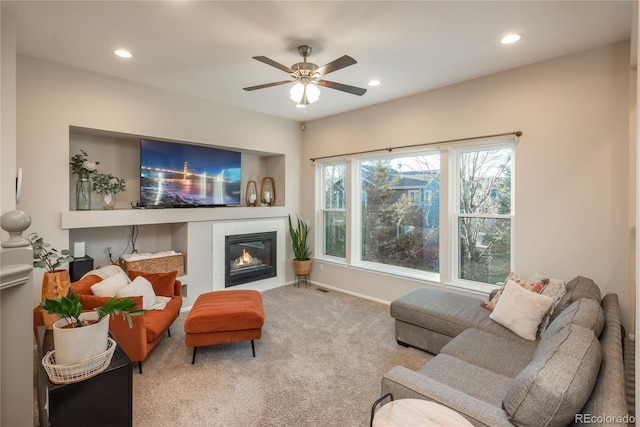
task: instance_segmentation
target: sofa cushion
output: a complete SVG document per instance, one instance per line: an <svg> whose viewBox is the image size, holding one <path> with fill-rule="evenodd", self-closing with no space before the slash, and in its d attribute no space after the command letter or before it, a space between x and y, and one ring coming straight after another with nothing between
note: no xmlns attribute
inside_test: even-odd
<svg viewBox="0 0 640 427"><path fill-rule="evenodd" d="M440 354L446 354L504 376L513 378L531 361L536 347L523 345L518 342L483 331L472 329L467 329L442 348Z"/></svg>
<svg viewBox="0 0 640 427"><path fill-rule="evenodd" d="M582 276L578 276L566 284L567 293L561 299L550 319L552 321L565 309L575 301L582 298L588 298L600 303L601 299L601 295L600 290L593 280Z"/></svg>
<svg viewBox="0 0 640 427"><path fill-rule="evenodd" d="M536 339L538 329L545 315L551 307L553 301L550 297L534 292L528 290L518 285L516 282L509 280L506 285L501 297L490 316L490 318L506 327L524 339L532 340Z"/></svg>
<svg viewBox="0 0 640 427"><path fill-rule="evenodd" d="M500 408L501 402L513 379L469 363L446 354L439 354L423 366L418 372L452 388L474 397L480 400Z"/></svg>
<svg viewBox="0 0 640 427"><path fill-rule="evenodd" d="M76 295L92 295L91 287L95 284L103 280L100 276L94 275L85 275L83 278L77 281L70 284L70 287Z"/></svg>
<svg viewBox="0 0 640 427"><path fill-rule="evenodd" d="M601 362L601 349L600 344L592 331L575 324L570 324L554 335L544 343L539 345L530 364L521 371L512 382L503 400L503 407L514 425L535 427L546 426L565 426L574 420L574 415L582 409L591 394L597 378Z"/></svg>
<svg viewBox="0 0 640 427"><path fill-rule="evenodd" d="M590 299L582 298L574 302L551 322L541 339L542 342L562 329L569 324L577 324L593 331L598 338L604 326L604 315L600 304Z"/></svg>
<svg viewBox="0 0 640 427"><path fill-rule="evenodd" d="M162 336L178 317L182 303L182 299L179 297L173 297L164 310L160 311L153 310L145 312L143 318L147 336L147 342L154 342Z"/></svg>
<svg viewBox="0 0 640 427"><path fill-rule="evenodd" d="M174 286L177 276L177 271L162 273L148 273L137 271L129 271L128 273L131 280L135 280L136 277L141 276L148 280L152 284L155 294L159 296L171 297L175 295Z"/></svg>
<svg viewBox="0 0 640 427"><path fill-rule="evenodd" d="M113 297L104 297L92 295L86 295L82 294L84 295L79 295L79 300L82 305L83 310L92 310L97 307L101 307ZM143 309L143 300L142 296L132 296L135 306L131 310L131 311Z"/></svg>

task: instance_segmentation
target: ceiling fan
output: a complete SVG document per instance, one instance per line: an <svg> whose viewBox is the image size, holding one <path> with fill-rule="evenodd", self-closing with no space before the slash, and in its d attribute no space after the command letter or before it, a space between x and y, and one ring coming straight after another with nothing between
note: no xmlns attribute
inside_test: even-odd
<svg viewBox="0 0 640 427"><path fill-rule="evenodd" d="M292 65L290 68L264 56L255 56L252 58L279 69L289 74L294 80L286 80L242 88L247 91L250 91L297 82L290 90L291 99L297 102L298 106L305 106L318 100L320 92L317 86L322 86L360 96L366 93L366 89L344 84L320 79L325 75L338 70L357 63L354 59L347 55L341 57L321 67L307 61L307 57L311 54L311 47L302 44L298 49L299 54L303 57L303 61Z"/></svg>

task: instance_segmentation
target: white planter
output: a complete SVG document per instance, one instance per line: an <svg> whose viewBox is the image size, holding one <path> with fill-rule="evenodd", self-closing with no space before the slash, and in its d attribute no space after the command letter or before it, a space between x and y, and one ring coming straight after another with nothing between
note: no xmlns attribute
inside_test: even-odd
<svg viewBox="0 0 640 427"><path fill-rule="evenodd" d="M63 326L67 325L67 321L62 319L54 323L53 328L55 355L55 364L70 364L79 362L90 358L106 351L108 344L109 316L105 316L100 322L77 328L64 328ZM97 320L98 316L96 312L81 313L81 319L92 320Z"/></svg>

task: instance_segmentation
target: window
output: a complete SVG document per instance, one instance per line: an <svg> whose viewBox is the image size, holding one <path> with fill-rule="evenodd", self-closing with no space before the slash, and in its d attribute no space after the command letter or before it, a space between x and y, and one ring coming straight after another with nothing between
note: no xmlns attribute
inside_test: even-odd
<svg viewBox="0 0 640 427"><path fill-rule="evenodd" d="M511 270L512 210L512 167L513 147L505 147L465 149L455 151L455 175L457 180L455 205L457 208L454 214L454 240L457 253L454 269L458 273L454 276L458 279L491 284L501 283Z"/></svg>
<svg viewBox="0 0 640 427"><path fill-rule="evenodd" d="M323 233L322 237L323 245L323 255L345 258L346 252L346 167L345 163L339 163L335 164L324 164L320 165L323 191L321 205L323 228Z"/></svg>
<svg viewBox="0 0 640 427"><path fill-rule="evenodd" d="M514 139L491 141L379 156L365 155L344 161L317 164L318 204L317 253L326 259L339 258L351 265L407 277L444 282L450 285L484 291L503 281L513 266L513 175ZM446 233L441 236L441 219Z"/></svg>
<svg viewBox="0 0 640 427"><path fill-rule="evenodd" d="M387 157L359 162L359 185L362 196L358 215L360 232L359 247L360 261L430 272L438 272L439 258L439 205L438 201L440 170L440 157L437 152L423 155L406 157ZM428 191L431 195L431 205L422 204L422 193Z"/></svg>

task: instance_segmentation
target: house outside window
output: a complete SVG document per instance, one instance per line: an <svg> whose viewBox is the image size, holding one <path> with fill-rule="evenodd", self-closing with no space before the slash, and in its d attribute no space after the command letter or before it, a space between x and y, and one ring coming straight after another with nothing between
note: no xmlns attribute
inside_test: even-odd
<svg viewBox="0 0 640 427"><path fill-rule="evenodd" d="M507 139L381 156L364 156L331 163L317 164L319 221L316 252L328 260L337 260L362 268L487 292L495 285L502 282L513 266L514 187L512 182L515 139ZM445 222L446 235L441 235L441 221ZM442 200L447 202L441 205L441 189L448 189ZM448 254L441 259L440 253Z"/></svg>
<svg viewBox="0 0 640 427"><path fill-rule="evenodd" d="M439 212L437 206L425 207L422 203L422 189L429 187L433 194L439 194L440 155L436 152L420 155L378 158L358 161L358 171L360 192L363 196L359 208L360 212L355 215L358 222L356 229L360 231L358 242L358 257L360 262L382 265L388 268L397 268L414 270L421 272L438 273L439 260Z"/></svg>
<svg viewBox="0 0 640 427"><path fill-rule="evenodd" d="M411 202L412 206L420 206L422 203L422 190L418 189L414 189L412 190L408 190L407 194L408 194L409 199Z"/></svg>

